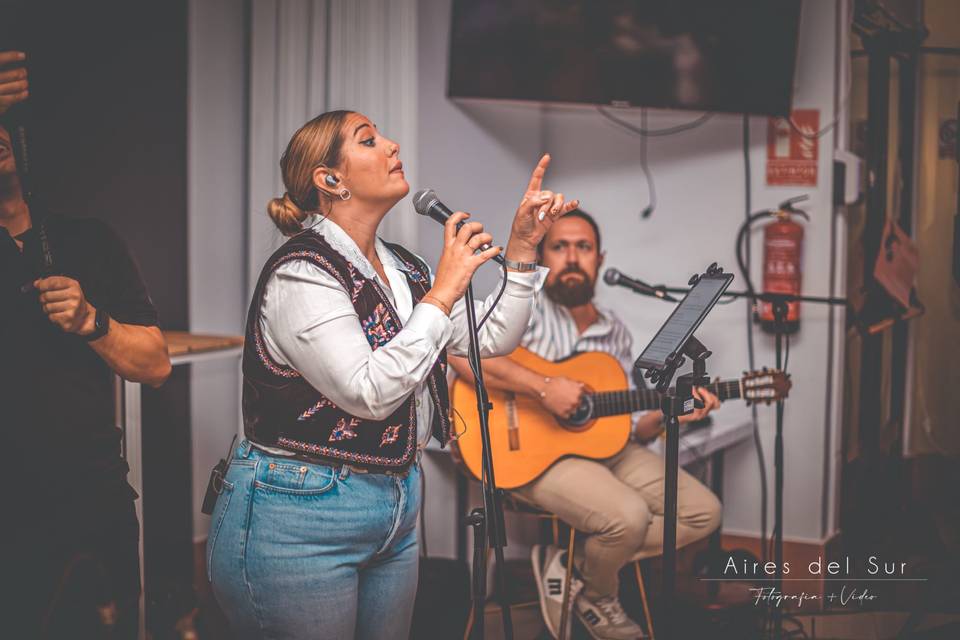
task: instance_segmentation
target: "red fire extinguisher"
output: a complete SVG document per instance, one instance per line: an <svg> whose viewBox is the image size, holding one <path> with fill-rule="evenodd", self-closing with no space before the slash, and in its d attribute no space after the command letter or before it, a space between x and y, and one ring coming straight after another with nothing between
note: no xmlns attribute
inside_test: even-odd
<svg viewBox="0 0 960 640"><path fill-rule="evenodd" d="M774 214L775 220L764 227L763 292L800 295L802 274L801 261L804 230L800 224L792 219L793 214L807 217L805 213L789 206L783 207ZM783 327L787 333L793 333L799 328L800 314L800 302L793 301L787 303L787 311ZM772 302L760 301L758 316L763 329L770 332L775 330L774 308Z"/></svg>

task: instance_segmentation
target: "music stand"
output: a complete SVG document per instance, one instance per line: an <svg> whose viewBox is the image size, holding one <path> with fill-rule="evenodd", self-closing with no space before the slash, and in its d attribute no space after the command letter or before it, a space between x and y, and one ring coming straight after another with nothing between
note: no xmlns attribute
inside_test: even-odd
<svg viewBox="0 0 960 640"><path fill-rule="evenodd" d="M680 302L635 362L634 368L646 370L645 376L651 380L661 394L661 408L666 419L663 555L663 582L664 622L660 624L661 635L669 639L673 637L673 606L676 566L676 531L679 460L679 417L703 406L693 395L693 387L708 385L705 361L712 354L693 334L733 280L733 274L725 274L714 262L703 274L695 274L690 280L691 289ZM671 390L670 385L674 375L688 357L693 361L693 372L678 377L675 389Z"/></svg>

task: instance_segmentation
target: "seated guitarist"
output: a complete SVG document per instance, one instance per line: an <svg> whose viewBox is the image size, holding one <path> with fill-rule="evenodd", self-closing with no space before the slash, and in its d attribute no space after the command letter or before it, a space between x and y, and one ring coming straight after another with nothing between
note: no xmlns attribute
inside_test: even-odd
<svg viewBox="0 0 960 640"><path fill-rule="evenodd" d="M594 638L623 640L643 637L642 629L624 613L618 599L618 571L635 557L660 555L663 535L663 459L641 444L658 436L664 428L661 411L651 411L634 415L632 439L618 455L598 461L575 456L561 459L536 480L513 491L516 496L554 514L585 535L585 543L576 555L583 588L574 600L574 610ZM543 290L546 295L539 294L521 345L545 359L558 360L580 351L603 351L615 356L629 372L633 365L632 338L627 327L611 312L593 303L594 288L604 256L600 249L600 230L591 216L577 208L555 222L538 247L540 263L550 269ZM563 377L547 378L505 357L483 360L486 385L539 399L544 409L560 417L568 417L579 404L584 383ZM679 479L677 542L679 547L706 537L720 525L721 506L715 494L681 469ZM565 552L555 547L533 547L533 564L546 625L556 637L561 613L562 592L548 589L549 580L561 585L565 567ZM718 398L703 388L697 391L705 407L679 419L683 422L698 420L720 405ZM450 363L460 376L473 380L466 359L451 356Z"/></svg>

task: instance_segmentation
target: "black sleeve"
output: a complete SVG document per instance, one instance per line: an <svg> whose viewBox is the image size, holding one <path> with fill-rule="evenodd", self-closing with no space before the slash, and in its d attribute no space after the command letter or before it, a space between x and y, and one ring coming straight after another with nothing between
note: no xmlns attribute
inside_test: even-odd
<svg viewBox="0 0 960 640"><path fill-rule="evenodd" d="M136 262L123 238L107 224L101 222L97 224L99 240L96 244L101 248L103 288L103 298L100 302L113 319L121 323L145 326L158 326L158 315L146 287ZM92 301L96 307L98 301Z"/></svg>

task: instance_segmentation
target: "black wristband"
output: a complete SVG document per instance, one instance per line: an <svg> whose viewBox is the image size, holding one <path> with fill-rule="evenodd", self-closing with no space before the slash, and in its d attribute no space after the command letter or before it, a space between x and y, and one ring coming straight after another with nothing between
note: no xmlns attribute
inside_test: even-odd
<svg viewBox="0 0 960 640"><path fill-rule="evenodd" d="M109 323L110 317L106 311L102 308L96 310L94 331L89 334L80 336L86 341L90 342L94 341L106 335L109 329Z"/></svg>

